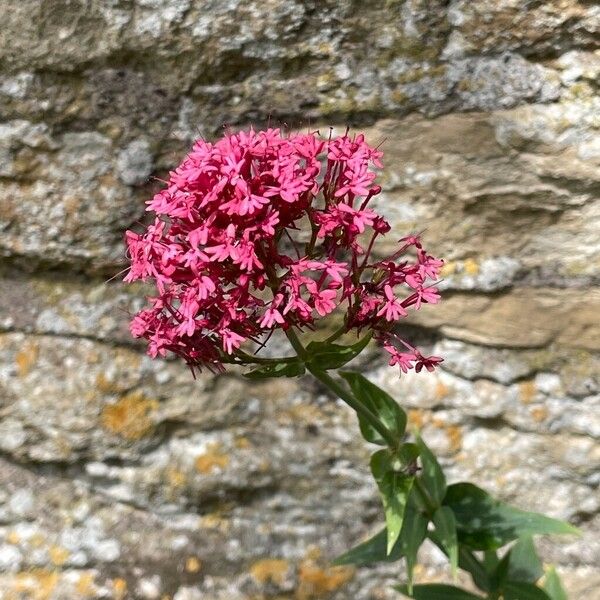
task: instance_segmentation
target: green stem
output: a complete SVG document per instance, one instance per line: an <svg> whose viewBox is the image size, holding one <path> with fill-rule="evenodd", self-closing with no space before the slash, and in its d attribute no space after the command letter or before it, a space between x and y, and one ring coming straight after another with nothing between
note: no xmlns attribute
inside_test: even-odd
<svg viewBox="0 0 600 600"><path fill-rule="evenodd" d="M433 501L432 501L426 488L422 482L419 477L415 477L414 482L414 487L421 500L425 506L427 511L427 516L432 517L436 510L436 507Z"/></svg>
<svg viewBox="0 0 600 600"><path fill-rule="evenodd" d="M402 441L396 439L394 436L379 419L376 415L359 401L339 383L324 371L318 370L311 365L304 347L291 327L285 333L292 346L299 356L304 362L307 369L313 376L327 387L352 408L356 412L371 424L373 428L377 431L392 449L396 449Z"/></svg>
<svg viewBox="0 0 600 600"><path fill-rule="evenodd" d="M299 358L307 363L308 356L306 350L299 339L293 328L288 328L285 333L293 348L296 352Z"/></svg>
<svg viewBox="0 0 600 600"><path fill-rule="evenodd" d="M330 336L323 340L324 343L330 343L336 340L340 337L345 333L347 332L347 328L345 324L344 324L334 331L334 333L330 335Z"/></svg>
<svg viewBox="0 0 600 600"><path fill-rule="evenodd" d="M318 228L311 217L309 215L311 227L311 237L308 243L305 248L305 253L307 257L311 258L317 239L318 232Z"/></svg>

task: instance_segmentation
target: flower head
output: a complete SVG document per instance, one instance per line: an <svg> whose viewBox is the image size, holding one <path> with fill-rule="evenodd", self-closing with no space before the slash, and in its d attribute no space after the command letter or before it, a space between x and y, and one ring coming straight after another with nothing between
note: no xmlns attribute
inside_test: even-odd
<svg viewBox="0 0 600 600"><path fill-rule="evenodd" d="M382 189L374 183L383 153L367 144L363 135L322 139L318 132L284 135L279 129L251 130L228 134L214 143L198 140L181 164L170 174L167 186L147 202L156 219L142 233L127 231L126 240L130 265L125 281L152 280L158 293L131 321L131 334L147 339L149 355L160 356L172 351L193 366L221 370L225 362L241 362L240 348L246 341L261 342L275 329L314 328L316 321L338 310L343 313L345 331L371 329L392 355L390 364L398 365L402 371L432 369L439 360L422 356L418 351L400 352L392 345L391 328L412 309L419 309L423 303L435 303L440 298L432 285L443 263L424 252L419 236L409 236L400 241L397 252L382 260L373 257L374 241L391 230L386 220L367 205Z"/></svg>

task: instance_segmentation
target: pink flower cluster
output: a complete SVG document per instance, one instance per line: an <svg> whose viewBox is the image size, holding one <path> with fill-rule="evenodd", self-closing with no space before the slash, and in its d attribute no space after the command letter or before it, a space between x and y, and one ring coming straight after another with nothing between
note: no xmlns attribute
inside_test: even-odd
<svg viewBox="0 0 600 600"><path fill-rule="evenodd" d="M425 356L394 334L392 327L412 309L440 300L436 288L431 286L443 263L426 253L416 235L402 239L395 254L379 260L372 257L374 242L390 230L389 224L368 205L381 190L374 182L383 152L366 144L363 135L323 138L317 133L283 135L279 129L230 133L215 143L199 140L178 168L171 172L167 186L148 203L148 210L156 214L154 222L141 233L127 231L126 240L131 264L125 281L153 279L158 292L131 322L132 335L148 339L150 356L165 355L169 350L185 359L190 366L221 370L224 362L239 362L244 341L262 342L276 328L313 328L316 321L338 309L344 312L344 331L371 330L391 355L391 362L405 372L410 368L431 370L442 359Z"/></svg>

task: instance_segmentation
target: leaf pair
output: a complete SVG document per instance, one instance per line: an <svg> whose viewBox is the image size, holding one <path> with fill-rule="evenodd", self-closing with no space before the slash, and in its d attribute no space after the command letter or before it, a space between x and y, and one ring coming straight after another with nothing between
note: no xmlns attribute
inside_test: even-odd
<svg viewBox="0 0 600 600"><path fill-rule="evenodd" d="M287 362L288 361L275 363L262 366L243 375L250 380L258 380L270 378L287 377L294 377L303 375L305 371L305 367L303 363L299 361Z"/></svg>
<svg viewBox="0 0 600 600"><path fill-rule="evenodd" d="M310 342L306 349L309 358L307 362L317 369L322 371L339 368L360 354L371 340L371 335L367 335L354 345L346 346L325 342ZM305 363L299 360L287 360L262 366L245 374L248 379L255 380L270 378L299 376L305 374Z"/></svg>
<svg viewBox="0 0 600 600"><path fill-rule="evenodd" d="M347 346L322 341L320 342L311 342L307 345L306 350L309 357L309 362L315 366L318 370L327 370L340 368L360 354L372 339L372 335L367 334L355 344Z"/></svg>

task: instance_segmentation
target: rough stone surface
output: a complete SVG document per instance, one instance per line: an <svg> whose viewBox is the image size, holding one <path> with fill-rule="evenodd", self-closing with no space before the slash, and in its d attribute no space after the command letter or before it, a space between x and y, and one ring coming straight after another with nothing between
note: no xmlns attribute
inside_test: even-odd
<svg viewBox="0 0 600 600"><path fill-rule="evenodd" d="M424 308L407 326L414 339L446 359L438 373L397 377L376 351L356 365L400 399L455 481L470 478L517 505L573 521L584 531L580 539L540 541L544 562L556 562L573 600L597 600L600 587L600 325L600 8L587 0L374 0L368 3L351 0L111 0L9 1L0 32L0 593L2 599L77 600L86 598L202 600L322 599L392 600L400 567L348 569L331 567L331 558L377 529L382 517L353 415L309 379L248 384L237 372L193 381L185 367L173 361L151 362L127 332L128 317L143 303L144 287L123 287L117 275L124 265L123 230L144 219L144 202L198 135L214 138L224 127L281 122L292 128L360 126L387 154L378 206L390 217L395 230L378 250L384 255L402 234L423 230L430 250L445 257L442 305ZM416 577L422 581L449 577L441 555L427 547ZM275 339L276 355L286 349Z"/></svg>

